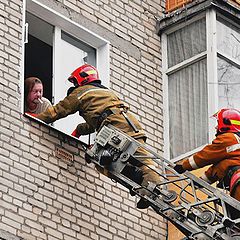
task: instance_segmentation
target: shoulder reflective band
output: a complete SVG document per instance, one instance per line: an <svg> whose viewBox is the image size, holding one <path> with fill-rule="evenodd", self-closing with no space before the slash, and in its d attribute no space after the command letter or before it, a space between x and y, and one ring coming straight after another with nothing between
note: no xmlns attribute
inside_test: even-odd
<svg viewBox="0 0 240 240"><path fill-rule="evenodd" d="M236 120L230 120L231 124L238 125L240 125L240 121Z"/></svg>
<svg viewBox="0 0 240 240"><path fill-rule="evenodd" d="M80 99L86 95L87 93L92 92L100 91L111 92L111 90L107 89L100 88L94 89L96 88L92 89L89 89L84 92L79 96L78 95L78 99Z"/></svg>
<svg viewBox="0 0 240 240"><path fill-rule="evenodd" d="M236 144L226 147L226 152L229 153L237 150L240 149L240 144L238 144L240 143Z"/></svg>

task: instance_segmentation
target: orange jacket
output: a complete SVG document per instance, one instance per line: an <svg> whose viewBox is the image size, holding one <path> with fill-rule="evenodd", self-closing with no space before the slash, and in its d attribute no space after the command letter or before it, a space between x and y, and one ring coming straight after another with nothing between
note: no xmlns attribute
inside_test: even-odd
<svg viewBox="0 0 240 240"><path fill-rule="evenodd" d="M229 167L234 166L240 166L240 138L237 134L231 133L224 133L219 135L213 140L212 144L206 146L200 151L195 154L189 158L183 161L183 168L186 170L192 170L200 168L208 165L212 165L205 173L202 177L205 180L210 183L212 183L218 180L222 180L227 173Z"/></svg>

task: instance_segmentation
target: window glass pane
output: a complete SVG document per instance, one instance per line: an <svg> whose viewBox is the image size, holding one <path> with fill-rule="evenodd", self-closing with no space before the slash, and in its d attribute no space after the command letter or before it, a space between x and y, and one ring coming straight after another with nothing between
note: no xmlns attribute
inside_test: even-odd
<svg viewBox="0 0 240 240"><path fill-rule="evenodd" d="M217 49L225 54L230 57L239 61L240 61L240 29L235 27L235 26L227 22L223 22L223 20L219 21L217 21Z"/></svg>
<svg viewBox="0 0 240 240"><path fill-rule="evenodd" d="M171 67L177 64L198 54L206 50L206 22L205 18L203 18L184 27L168 35L168 67Z"/></svg>
<svg viewBox="0 0 240 240"><path fill-rule="evenodd" d="M96 49L95 49L72 36L62 31L56 31L55 34L55 75L54 88L55 92L54 96L55 104L62 100L66 96L68 88L74 85L67 80L71 73L77 68L86 63L95 64L96 62ZM54 127L63 132L69 134L73 131L80 122L85 122L83 118L82 118L77 111L76 113L68 116L64 118L58 120L54 123ZM81 137L81 140L84 140L84 137Z"/></svg>
<svg viewBox="0 0 240 240"><path fill-rule="evenodd" d="M218 84L219 104L219 108L231 107L236 108L240 108L240 69L235 66L231 63L224 60L225 59L218 58L218 80L219 86Z"/></svg>
<svg viewBox="0 0 240 240"><path fill-rule="evenodd" d="M170 157L173 158L192 150L202 145L207 143L208 139L208 102L207 79L207 72L206 59L204 59L174 73L169 76L169 116L169 129L170 151Z"/></svg>
<svg viewBox="0 0 240 240"><path fill-rule="evenodd" d="M78 49L82 49L81 50L85 56L83 58L84 62L86 62L94 66L96 66L96 49L90 46L78 39L70 35L69 34L62 31L61 34L61 36L62 40L68 43L73 46L74 46Z"/></svg>

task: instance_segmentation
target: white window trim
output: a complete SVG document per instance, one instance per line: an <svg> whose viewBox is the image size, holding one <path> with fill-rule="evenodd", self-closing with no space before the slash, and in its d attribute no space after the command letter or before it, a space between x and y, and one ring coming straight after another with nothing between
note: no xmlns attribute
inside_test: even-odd
<svg viewBox="0 0 240 240"><path fill-rule="evenodd" d="M173 66L173 67L168 68L168 70L166 72L167 75L169 75L184 68L185 68L190 65L203 59L207 57L207 51L205 51L192 57L186 60L185 60L182 62Z"/></svg>
<svg viewBox="0 0 240 240"><path fill-rule="evenodd" d="M28 25L24 22L26 22L26 1L23 1L23 6L22 23L22 39L21 43L22 49L22 53L20 65L20 82L19 86L21 90L22 95L21 100L21 113L25 112L24 111L24 71L25 65L24 67L25 53L24 55L25 49L25 43L27 42L26 35L28 31Z"/></svg>
<svg viewBox="0 0 240 240"><path fill-rule="evenodd" d="M163 105L164 133L163 135L164 139L164 143L163 154L165 159L170 159L169 142L169 127L168 92L168 75L202 59L207 58L207 71L208 93L208 116L210 116L218 110L218 90L217 67L217 52L216 29L216 11L212 9L206 11L206 13L201 14L195 18L192 18L190 21L179 24L172 28L167 31L161 35L162 53L163 88ZM200 19L205 16L206 18L206 35L207 47L206 51L192 57L170 68L167 68L168 65L167 60L167 35L175 31L180 28L184 27ZM177 162L186 157L190 156L204 147L204 145L193 150L183 154L170 161ZM211 142L215 135L215 125L214 121L209 120L209 137L208 141Z"/></svg>
<svg viewBox="0 0 240 240"><path fill-rule="evenodd" d="M33 14L43 19L49 23L60 28L64 31L79 39L89 45L96 49L96 66L99 72L100 77L104 85L109 86L110 78L110 53L109 55L110 47L110 42L98 35L63 15L43 4L37 0L23 0L23 23L25 23L26 17L26 10ZM24 44L25 40L24 37L22 39L22 49L21 72L21 77L20 82L21 88L24 93L24 60L25 56L24 55L25 49ZM22 33L22 37L25 36L26 32L25 24L23 24ZM21 108L22 114L24 111L24 104L21 104ZM53 75L54 73L54 67L53 69ZM23 98L22 96L22 101L24 101Z"/></svg>
<svg viewBox="0 0 240 240"><path fill-rule="evenodd" d="M206 13L204 12L202 13L201 13L193 17L192 18L177 24L168 29L163 33L167 35L168 35L175 31L180 29L181 28L185 27L193 23L194 22L199 20L205 17Z"/></svg>
<svg viewBox="0 0 240 240"><path fill-rule="evenodd" d="M161 40L162 58L163 59L162 64L162 70L163 90L163 130L164 128L163 135L164 142L163 149L163 157L166 159L170 159L169 142L169 112L168 108L169 104L168 97L168 78L167 73L168 67L167 69L168 64L167 51L167 33L163 33L161 36Z"/></svg>
<svg viewBox="0 0 240 240"><path fill-rule="evenodd" d="M191 156L199 151L203 149L204 146L206 146L206 144L201 146L197 148L196 148L193 150L178 156L178 157L175 158L171 160L173 163L176 163L182 160Z"/></svg>
<svg viewBox="0 0 240 240"><path fill-rule="evenodd" d="M209 117L213 115L214 113L218 111L218 87L217 66L217 34L216 23L217 25L216 18L216 11L213 9L208 9L206 12L206 23L207 33L206 31L207 37L207 71L208 93L208 115ZM214 137L216 132L215 130L216 122L210 119L209 122L209 143Z"/></svg>
<svg viewBox="0 0 240 240"><path fill-rule="evenodd" d="M225 61L232 62L230 63L238 68L240 68L240 61L239 61L236 59L235 59L224 53L220 50L217 51L217 56L222 59L227 60Z"/></svg>

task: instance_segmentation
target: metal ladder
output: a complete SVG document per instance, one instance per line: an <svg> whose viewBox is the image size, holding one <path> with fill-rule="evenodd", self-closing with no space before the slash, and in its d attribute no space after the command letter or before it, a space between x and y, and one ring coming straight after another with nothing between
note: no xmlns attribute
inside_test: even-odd
<svg viewBox="0 0 240 240"><path fill-rule="evenodd" d="M180 230L186 237L185 239L203 240L214 239L220 240L225 239L240 239L240 219L235 219L229 215L229 207L233 208L236 212L240 212L240 206L239 202L220 190L213 187L204 181L198 178L189 172L182 174L177 173L173 168L174 164L156 153L146 146L140 143L111 125L103 127L96 136L94 143L91 148L86 149L86 156L100 168L107 170L109 177L118 182L130 190L132 194L136 195L145 199L154 210L157 213L168 220ZM142 186L123 174L124 169L129 166L130 160L139 161L144 158L150 158L158 164L158 169L151 169L160 175L162 180L160 184L156 185L151 183L146 187ZM140 148L147 152L147 155L139 155Z"/></svg>

